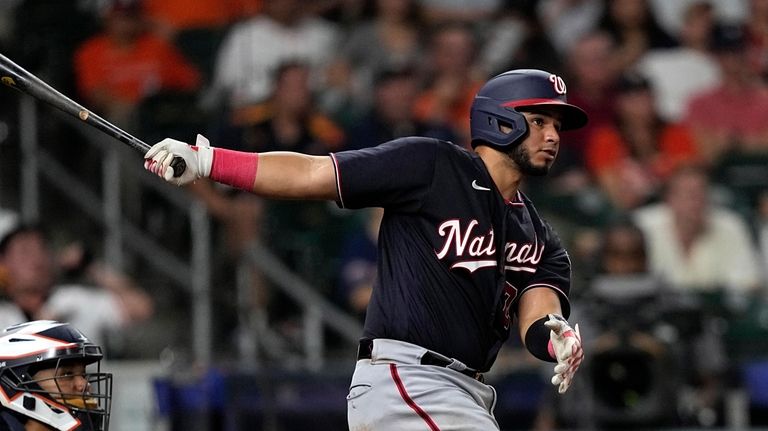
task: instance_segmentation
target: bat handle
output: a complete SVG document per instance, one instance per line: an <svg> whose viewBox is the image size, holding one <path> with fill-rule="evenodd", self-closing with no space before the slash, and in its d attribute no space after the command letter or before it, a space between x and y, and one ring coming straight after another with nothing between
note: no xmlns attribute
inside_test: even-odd
<svg viewBox="0 0 768 431"><path fill-rule="evenodd" d="M172 167L174 171L174 177L179 177L183 174L186 169L186 164L183 158L176 155L171 162L169 167Z"/></svg>

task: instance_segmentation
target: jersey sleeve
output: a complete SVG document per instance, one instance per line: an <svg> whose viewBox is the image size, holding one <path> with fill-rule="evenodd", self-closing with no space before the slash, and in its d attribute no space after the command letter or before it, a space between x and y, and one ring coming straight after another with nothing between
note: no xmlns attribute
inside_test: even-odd
<svg viewBox="0 0 768 431"><path fill-rule="evenodd" d="M341 208L386 207L408 212L418 210L432 185L437 155L438 140L426 138L402 138L383 143L375 147L340 152L331 154L336 169L337 203Z"/></svg>
<svg viewBox="0 0 768 431"><path fill-rule="evenodd" d="M551 289L556 292L560 300L563 317L568 318L570 314L570 304L568 296L570 291L571 275L571 263L567 252L562 245L560 239L547 224L547 236L546 240L545 251L535 273L523 291L533 288L543 287Z"/></svg>

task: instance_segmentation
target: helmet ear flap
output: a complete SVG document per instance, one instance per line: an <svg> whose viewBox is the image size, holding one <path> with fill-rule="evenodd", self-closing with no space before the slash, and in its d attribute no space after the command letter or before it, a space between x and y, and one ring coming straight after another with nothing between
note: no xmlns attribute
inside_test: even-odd
<svg viewBox="0 0 768 431"><path fill-rule="evenodd" d="M528 131L528 126L524 115L511 108L500 107L498 102L488 98L476 97L471 111L472 147L483 144L501 149L518 144Z"/></svg>

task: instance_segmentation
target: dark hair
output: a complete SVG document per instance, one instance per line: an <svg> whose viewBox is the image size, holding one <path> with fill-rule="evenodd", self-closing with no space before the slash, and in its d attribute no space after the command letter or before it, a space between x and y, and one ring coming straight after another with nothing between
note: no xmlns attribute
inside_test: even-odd
<svg viewBox="0 0 768 431"><path fill-rule="evenodd" d="M616 88L619 93L626 93L644 90L652 90L652 85L649 79L642 74L636 71L627 71L619 77L616 84Z"/></svg>
<svg viewBox="0 0 768 431"><path fill-rule="evenodd" d="M600 247L598 253L598 268L600 272L606 272L605 263L606 259L616 252L611 248L614 244L612 243L613 235L619 232L626 232L633 236L637 242L634 244L636 247L637 257L641 257L647 266L648 262L648 256L647 243L644 231L628 216L620 216L609 222L602 231L602 237Z"/></svg>
<svg viewBox="0 0 768 431"><path fill-rule="evenodd" d="M40 224L19 224L4 235L0 240L0 255L4 255L7 249L10 245L13 239L22 234L29 233L36 233L40 235L45 239L47 239L47 233Z"/></svg>
<svg viewBox="0 0 768 431"><path fill-rule="evenodd" d="M394 64L388 65L376 71L374 75L374 85L377 86L387 83L393 80L414 78L417 76L415 67L408 63L404 63L402 64Z"/></svg>
<svg viewBox="0 0 768 431"><path fill-rule="evenodd" d="M276 83L289 71L295 69L300 69L309 70L311 65L307 62L298 58L289 58L279 63L273 70L272 74L273 82Z"/></svg>
<svg viewBox="0 0 768 431"><path fill-rule="evenodd" d="M712 37L710 45L710 49L716 53L720 53L741 52L745 50L747 45L747 36L744 29L738 25L718 25L712 31Z"/></svg>
<svg viewBox="0 0 768 431"><path fill-rule="evenodd" d="M648 0L642 0L645 14L645 18L642 24L642 27L648 37L649 49L658 48L668 48L678 46L678 41L663 28L652 11L651 6ZM616 42L620 44L625 42L619 23L616 22L612 14L612 2L605 2L603 13L598 22L597 28L608 32Z"/></svg>

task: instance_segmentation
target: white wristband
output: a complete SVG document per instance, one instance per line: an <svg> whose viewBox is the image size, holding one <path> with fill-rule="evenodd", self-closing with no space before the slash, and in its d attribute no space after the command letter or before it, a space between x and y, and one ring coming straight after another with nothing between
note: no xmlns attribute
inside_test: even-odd
<svg viewBox="0 0 768 431"><path fill-rule="evenodd" d="M196 146L198 155L197 159L198 163L198 172L201 177L209 177L212 169L214 153L214 149L210 147L209 140L198 133L196 141Z"/></svg>

